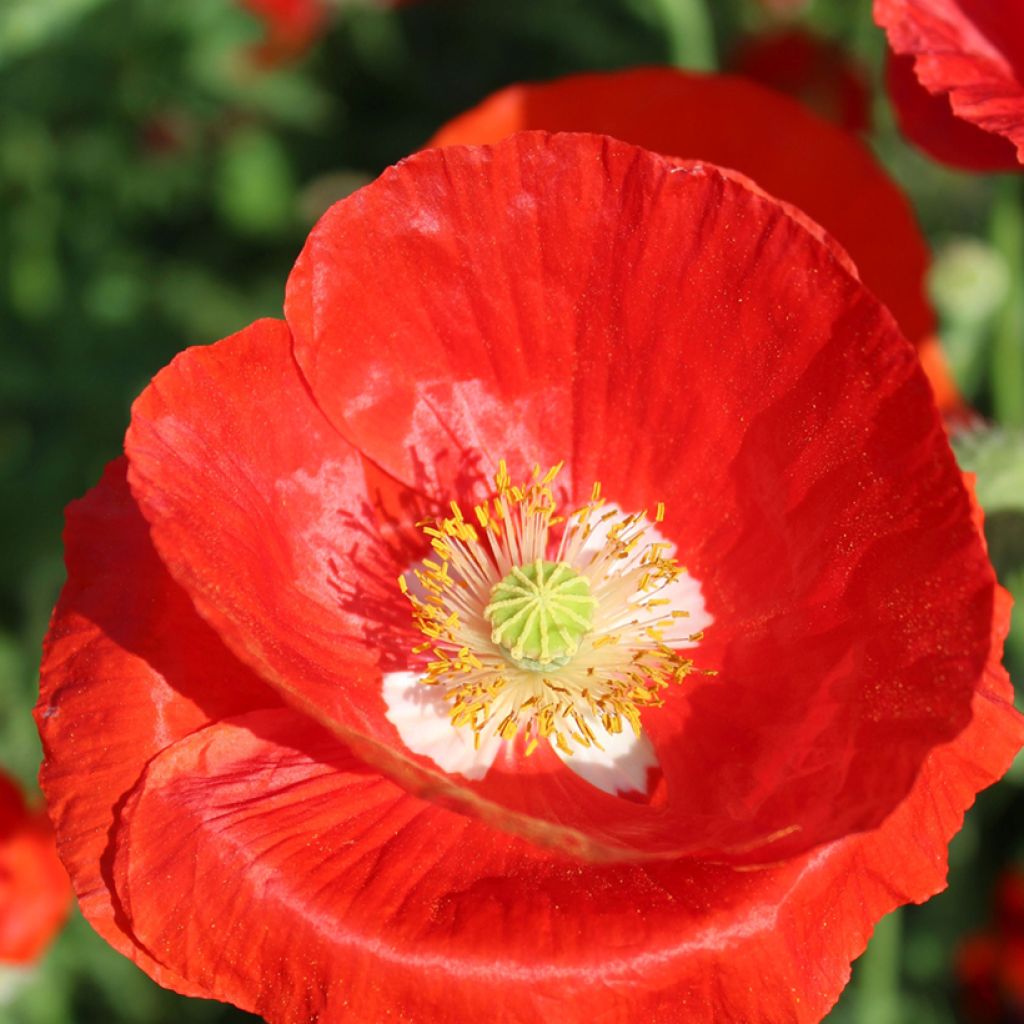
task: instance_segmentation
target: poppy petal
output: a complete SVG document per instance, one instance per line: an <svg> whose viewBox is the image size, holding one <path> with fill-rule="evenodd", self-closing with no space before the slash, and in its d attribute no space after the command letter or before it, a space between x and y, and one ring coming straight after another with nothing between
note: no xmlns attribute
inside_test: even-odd
<svg viewBox="0 0 1024 1024"><path fill-rule="evenodd" d="M34 812L27 807L20 789L12 780L0 773L0 974L6 965L30 963L39 957L66 919L71 895L67 876L57 856L52 829L43 812Z"/></svg>
<svg viewBox="0 0 1024 1024"><path fill-rule="evenodd" d="M913 56L889 53L886 64L886 86L893 105L900 130L904 136L935 159L952 166L980 172L1014 169L1018 166L1016 151L1012 143L1000 136L993 134L954 114L945 95L930 93L916 78Z"/></svg>
<svg viewBox="0 0 1024 1024"><path fill-rule="evenodd" d="M1024 159L1024 8L1015 3L993 3L988 0L874 0L874 20L885 29L893 52L913 58L914 72L921 85L935 96L947 95L953 115L1009 141L1016 149L1016 160L1008 147L1005 151L1006 162L1000 163L992 147L977 146L963 134L956 138L967 146L953 162L961 166L989 169L1013 169ZM933 131L928 121L913 128L913 140L938 139L941 124ZM949 143L938 141L933 148L936 155L943 159L949 153ZM912 125L912 114L922 112L919 104L914 111L905 111L905 120ZM899 103L910 95L905 89L892 96ZM898 64L895 74L902 74Z"/></svg>
<svg viewBox="0 0 1024 1024"><path fill-rule="evenodd" d="M401 568L380 536L361 456L330 427L311 399L292 358L290 333L283 322L264 320L213 346L189 349L162 371L135 403L126 442L130 481L166 565L231 648L292 700L315 713L352 724L380 718L378 646L389 642L385 628L378 637L367 636L375 592L386 579L384 616L392 615L404 655L410 614L395 582Z"/></svg>
<svg viewBox="0 0 1024 1024"><path fill-rule="evenodd" d="M437 146L492 143L515 132L532 129L606 134L668 156L702 160L742 172L771 194L805 212L834 236L851 256L865 284L890 308L906 336L915 343L935 330L935 318L926 297L925 279L930 253L908 200L858 138L818 117L788 97L738 77L699 74L664 68L647 68L622 72L571 76L548 83L510 86L442 127L430 142Z"/></svg>
<svg viewBox="0 0 1024 1024"><path fill-rule="evenodd" d="M170 743L220 717L279 702L273 693L229 654L212 630L198 617L185 593L172 581L153 550L147 526L126 485L124 458L110 464L97 488L68 508L65 540L68 580L53 616L44 651L36 716L45 754L40 779L59 838L59 852L72 879L83 913L106 940L148 970L161 984L188 994L205 994L193 982L158 965L125 926L124 915L111 887L112 840L119 828L123 799L139 778L147 761Z"/></svg>
<svg viewBox="0 0 1024 1024"><path fill-rule="evenodd" d="M878 918L903 902L924 900L944 886L946 846L976 792L1003 774L1024 737L1004 673L993 671L976 694L972 722L955 740L930 752L909 796L879 828L838 841L784 864L743 871L690 861L603 865L579 864L409 795L369 770L330 735L317 736L291 711L255 713L196 732L154 759L124 810L129 826L119 834L116 881L133 927L159 957L215 995L281 1024L342 1017L356 1006L361 1017L454 1024L485 1018L539 1024L555 1012L569 1024L642 1020L663 1024L685 1017L696 1024L725 1020L817 1022L834 1002Z"/></svg>

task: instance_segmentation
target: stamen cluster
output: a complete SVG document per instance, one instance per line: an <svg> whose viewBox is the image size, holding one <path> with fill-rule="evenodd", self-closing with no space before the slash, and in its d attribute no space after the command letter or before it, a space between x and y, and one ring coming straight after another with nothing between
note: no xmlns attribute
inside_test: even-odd
<svg viewBox="0 0 1024 1024"><path fill-rule="evenodd" d="M641 730L640 710L662 705L661 690L691 673L694 663L671 646L665 631L688 611L672 608L663 591L685 572L670 554L670 544L650 537L655 531L646 511L627 513L606 504L596 483L587 503L562 517L552 487L562 463L543 473L537 465L526 484L513 485L503 460L495 477L496 496L474 507L472 523L454 501L448 518L420 523L434 554L398 582L412 604L414 621L426 639L413 652L429 656L421 682L445 689L452 726L472 728L477 744L483 735L494 734L507 741L524 734L528 754L545 738L569 755L575 746L602 748L601 735L622 733L624 720L638 736ZM653 523L664 521L664 506L659 503Z"/></svg>

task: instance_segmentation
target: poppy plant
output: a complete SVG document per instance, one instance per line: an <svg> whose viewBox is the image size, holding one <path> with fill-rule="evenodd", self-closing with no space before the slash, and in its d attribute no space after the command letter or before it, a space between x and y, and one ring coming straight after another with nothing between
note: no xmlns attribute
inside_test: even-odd
<svg viewBox="0 0 1024 1024"><path fill-rule="evenodd" d="M28 964L39 957L61 927L67 915L71 895L68 877L56 853L53 832L44 812L31 810L26 804L20 788L14 781L0 773L0 964Z"/></svg>
<svg viewBox="0 0 1024 1024"><path fill-rule="evenodd" d="M1024 10L1019 3L992 3L985 0L874 0L874 19L886 31L892 51L886 77L901 129L909 139L941 162L977 171L1016 170L1024 159Z"/></svg>
<svg viewBox="0 0 1024 1024"><path fill-rule="evenodd" d="M84 913L110 942L168 987L229 1001L274 1021L544 1022L817 1021L833 1003L880 915L943 887L946 847L977 791L1003 774L1024 737L1000 655L1009 612L915 353L829 235L731 170L666 158L604 136L523 133L493 145L418 153L330 210L314 229L287 283L284 321L263 320L212 346L184 351L136 400L122 458L67 517L67 580L46 641L37 719L46 750L42 782Z"/></svg>
<svg viewBox="0 0 1024 1024"><path fill-rule="evenodd" d="M624 72L573 76L542 84L518 84L499 91L441 128L431 141L435 145L488 143L522 130L600 132L672 157L703 159L740 171L774 196L796 206L832 234L852 257L862 279L894 314L905 334L917 347L940 408L952 421L963 417L967 411L937 341L935 317L926 296L925 281L930 255L907 198L858 138L818 117L790 98L739 77L688 73L666 68L644 68Z"/></svg>

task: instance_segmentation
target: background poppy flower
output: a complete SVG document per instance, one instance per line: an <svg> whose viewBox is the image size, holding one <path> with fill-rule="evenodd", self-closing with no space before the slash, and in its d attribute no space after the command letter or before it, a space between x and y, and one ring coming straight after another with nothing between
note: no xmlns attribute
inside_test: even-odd
<svg viewBox="0 0 1024 1024"><path fill-rule="evenodd" d="M69 908L70 888L67 875L56 854L53 833L44 812L29 810L17 783L0 773L0 964L26 964L38 958L64 922Z"/></svg>
<svg viewBox="0 0 1024 1024"><path fill-rule="evenodd" d="M924 292L929 253L907 199L859 139L813 115L789 98L736 77L696 75L661 67L616 73L574 76L543 84L519 84L502 90L443 127L431 140L434 145L487 143L524 129L601 132L670 156L706 160L743 172L771 194L803 210L840 242L853 260L863 281L892 311L907 337L928 354L926 368L943 412L956 415L964 407L935 341L935 317Z"/></svg>
<svg viewBox="0 0 1024 1024"><path fill-rule="evenodd" d="M241 0L243 6L264 23L265 41L256 49L255 56L259 62L270 65L276 64L299 56L312 44L325 28L329 9L323 0Z"/></svg>
<svg viewBox="0 0 1024 1024"><path fill-rule="evenodd" d="M1024 156L1024 10L1016 3L988 3L981 0L874 0L874 19L886 31L893 54L886 77L902 130L911 140L939 161L973 170L1016 169Z"/></svg>
<svg viewBox="0 0 1024 1024"><path fill-rule="evenodd" d="M963 1017L971 1024L1012 1024L1024 1018L1024 878L1019 871L1009 871L1000 879L995 892L995 915L990 929L969 937L962 945L958 953L957 972L961 990Z"/></svg>
<svg viewBox="0 0 1024 1024"><path fill-rule="evenodd" d="M730 63L733 70L772 89L788 94L825 119L853 132L866 131L870 122L870 97L864 73L851 56L840 47L805 30L790 28L751 36L741 41Z"/></svg>
<svg viewBox="0 0 1024 1024"><path fill-rule="evenodd" d="M288 282L284 321L261 321L217 345L183 352L136 401L123 459L68 513L68 581L47 636L37 717L47 756L41 777L84 911L107 938L165 985L226 1000L271 1019L540 1020L818 1020L835 999L880 915L943 887L946 844L978 790L1002 775L1024 736L999 659L1008 610L913 350L831 240L732 172L669 160L608 138L527 133L488 147L425 151L330 210L314 230ZM492 753L468 740L469 761L446 769L433 742L437 716L396 726L390 682L427 669L397 577L425 564L431 548L415 524L487 496L502 455L514 480L565 459L553 496L571 508L597 492L623 511L655 510L660 547L687 566L686 608L707 627L691 652L699 666L642 717L650 764L633 792L595 783L542 741L530 757L516 740Z"/></svg>
<svg viewBox="0 0 1024 1024"><path fill-rule="evenodd" d="M337 0L333 4L327 0L239 0L244 7L263 22L265 39L254 51L257 62L270 66L277 65L301 56L327 29L333 9L340 9L345 0ZM395 8L406 6L416 0L377 0L380 6Z"/></svg>

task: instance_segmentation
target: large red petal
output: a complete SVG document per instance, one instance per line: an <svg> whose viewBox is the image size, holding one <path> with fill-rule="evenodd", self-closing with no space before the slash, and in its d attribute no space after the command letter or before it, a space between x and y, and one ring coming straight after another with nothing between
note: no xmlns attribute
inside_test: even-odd
<svg viewBox="0 0 1024 1024"><path fill-rule="evenodd" d="M403 668L419 635L413 633L408 603L398 588L397 578L426 549L420 534L411 553L405 527L416 512L415 497L365 462L321 414L295 364L287 325L267 319L215 345L187 350L162 371L135 403L126 442L131 483L166 566L231 648L292 702L356 743L370 743L366 755L391 760L394 734L381 693L381 670ZM391 771L412 773L422 786L444 785L444 779L424 780L405 759L404 747Z"/></svg>
<svg viewBox="0 0 1024 1024"><path fill-rule="evenodd" d="M853 135L812 114L791 99L738 77L700 75L668 69L651 68L624 72L575 76L544 84L510 86L443 127L431 140L434 145L491 143L519 130L536 129L607 134L666 155L704 160L744 173L773 195L798 207L827 229L851 255L865 284L890 308L907 337L916 344L934 330L935 319L924 290L929 251L905 196L885 173L864 144Z"/></svg>
<svg viewBox="0 0 1024 1024"><path fill-rule="evenodd" d="M746 871L688 861L644 865L587 865L556 856L408 794L370 771L328 735L317 737L286 711L250 715L197 732L155 759L128 804L117 862L117 883L135 929L161 959L218 997L262 1014L273 1024L297 1024L311 1019L449 1024L488 1019L500 1024L539 1024L555 1014L567 1024L688 1021L817 1022L834 1001L879 917L901 903L926 899L944 885L946 847L976 792L1004 773L1024 736L995 647L991 669L975 696L971 723L954 741L931 751L908 797L880 827L833 843L787 863Z"/></svg>
<svg viewBox="0 0 1024 1024"><path fill-rule="evenodd" d="M922 86L935 96L947 97L952 114L1013 144L999 147L963 132L949 134L948 120L938 115L936 106L926 107L906 84L907 66L896 64L890 71L890 83L895 85L892 95L900 114L900 121L912 139L940 160L972 169L1015 169L1024 159L1024 7L1017 3L986 0L874 0L874 20L885 29L893 52L913 58L913 70Z"/></svg>
<svg viewBox="0 0 1024 1024"><path fill-rule="evenodd" d="M53 833L44 813L31 811L26 805L22 793L15 783L0 772L0 963L29 963L40 955L67 917L71 894L67 876L57 856Z"/></svg>
<svg viewBox="0 0 1024 1024"><path fill-rule="evenodd" d="M110 464L99 486L69 508L65 538L68 580L54 613L44 648L40 698L35 712L46 756L39 776L59 838L59 851L77 892L82 911L101 935L167 986L191 994L204 994L192 982L155 964L128 929L111 885L112 842L119 824L121 806L149 759L183 736L224 716L277 703L275 695L228 653L160 563L150 541L149 531L125 483L125 460Z"/></svg>

